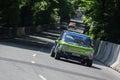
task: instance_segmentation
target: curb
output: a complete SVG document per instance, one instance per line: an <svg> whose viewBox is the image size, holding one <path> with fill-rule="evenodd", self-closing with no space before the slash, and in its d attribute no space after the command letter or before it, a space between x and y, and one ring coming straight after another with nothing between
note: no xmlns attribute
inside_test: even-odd
<svg viewBox="0 0 120 80"><path fill-rule="evenodd" d="M101 61L96 58L94 59L100 62L106 66L118 72L119 74L120 72L120 70L116 68L112 67L111 67L108 65L107 65Z"/></svg>

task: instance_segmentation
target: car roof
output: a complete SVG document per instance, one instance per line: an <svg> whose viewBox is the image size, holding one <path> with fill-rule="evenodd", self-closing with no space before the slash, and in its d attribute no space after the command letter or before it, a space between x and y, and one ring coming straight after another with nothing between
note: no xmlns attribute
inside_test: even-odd
<svg viewBox="0 0 120 80"><path fill-rule="evenodd" d="M73 35L78 36L85 39L86 40L90 40L92 39L88 36L77 32L71 31L66 31L63 33L70 35L71 35L75 36Z"/></svg>

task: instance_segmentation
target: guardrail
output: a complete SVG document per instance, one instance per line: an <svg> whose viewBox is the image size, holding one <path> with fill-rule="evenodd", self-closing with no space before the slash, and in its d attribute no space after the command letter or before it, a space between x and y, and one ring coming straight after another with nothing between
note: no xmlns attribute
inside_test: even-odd
<svg viewBox="0 0 120 80"><path fill-rule="evenodd" d="M120 71L120 45L112 43L105 41L95 41L95 58L103 63L108 66L118 71L119 73Z"/></svg>

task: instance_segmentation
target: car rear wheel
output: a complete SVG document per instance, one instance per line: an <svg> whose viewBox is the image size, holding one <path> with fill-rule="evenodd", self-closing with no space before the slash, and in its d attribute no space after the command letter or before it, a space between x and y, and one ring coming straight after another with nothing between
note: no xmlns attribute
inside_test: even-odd
<svg viewBox="0 0 120 80"><path fill-rule="evenodd" d="M53 49L52 49L50 53L50 56L53 57L55 56L55 53Z"/></svg>
<svg viewBox="0 0 120 80"><path fill-rule="evenodd" d="M81 65L85 65L85 61L81 61Z"/></svg>
<svg viewBox="0 0 120 80"><path fill-rule="evenodd" d="M60 59L60 51L58 50L59 44L57 44L55 48L55 52L54 50L55 54L55 59Z"/></svg>
<svg viewBox="0 0 120 80"><path fill-rule="evenodd" d="M53 57L55 56L55 51L54 53L55 47L56 46L53 46L50 53L50 56Z"/></svg>
<svg viewBox="0 0 120 80"><path fill-rule="evenodd" d="M88 60L87 62L87 66L91 67L92 65L92 60Z"/></svg>
<svg viewBox="0 0 120 80"><path fill-rule="evenodd" d="M60 59L60 55L57 51L57 53L55 53L55 59Z"/></svg>

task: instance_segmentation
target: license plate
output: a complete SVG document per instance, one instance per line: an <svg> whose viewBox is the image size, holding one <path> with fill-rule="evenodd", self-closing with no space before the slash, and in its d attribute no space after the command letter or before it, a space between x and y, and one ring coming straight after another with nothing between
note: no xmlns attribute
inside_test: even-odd
<svg viewBox="0 0 120 80"><path fill-rule="evenodd" d="M80 55L78 54L73 54L71 55L80 57Z"/></svg>

